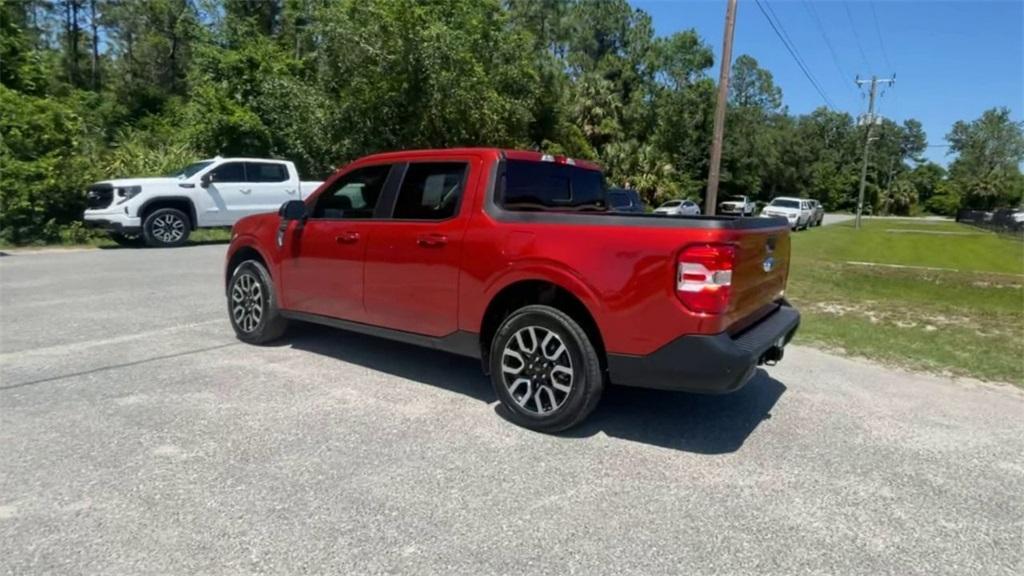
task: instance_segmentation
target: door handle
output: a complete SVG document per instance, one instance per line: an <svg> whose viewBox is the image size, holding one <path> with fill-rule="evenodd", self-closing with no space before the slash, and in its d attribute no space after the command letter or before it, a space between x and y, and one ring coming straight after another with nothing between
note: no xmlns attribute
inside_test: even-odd
<svg viewBox="0 0 1024 576"><path fill-rule="evenodd" d="M253 191L250 189L240 189L240 192L243 194L249 194Z"/></svg>
<svg viewBox="0 0 1024 576"><path fill-rule="evenodd" d="M350 231L349 232L345 232L340 235L336 237L336 242L340 244L353 244L358 242L360 238L360 234L358 232Z"/></svg>
<svg viewBox="0 0 1024 576"><path fill-rule="evenodd" d="M440 247L446 245L448 242L448 237L441 234L425 234L417 237L416 241L419 246L426 247Z"/></svg>
<svg viewBox="0 0 1024 576"><path fill-rule="evenodd" d="M286 193L290 195L293 195L297 192L294 190L287 190Z"/></svg>

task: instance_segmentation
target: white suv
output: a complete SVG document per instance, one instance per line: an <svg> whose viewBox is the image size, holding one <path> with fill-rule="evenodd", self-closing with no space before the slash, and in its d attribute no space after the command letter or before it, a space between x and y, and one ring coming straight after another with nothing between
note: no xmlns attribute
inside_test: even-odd
<svg viewBox="0 0 1024 576"><path fill-rule="evenodd" d="M289 161L252 158L222 158L218 157L193 163L165 177L116 179L95 183L87 190L87 209L84 214L85 224L107 230L118 244L135 244L141 239L149 246L163 247L178 246L186 242L191 231L198 228L230 226L243 217L253 214L276 211L285 201L305 198L319 186L321 182L301 182L294 164Z"/></svg>
<svg viewBox="0 0 1024 576"><path fill-rule="evenodd" d="M786 219L791 229L795 230L807 228L810 224L814 211L810 200L790 197L779 197L772 200L768 205L764 207L761 213L761 217L781 217Z"/></svg>
<svg viewBox="0 0 1024 576"><path fill-rule="evenodd" d="M664 203L654 210L654 214L663 215L670 215L683 216L687 215L694 216L698 216L702 213L700 208L695 202L688 200L671 200Z"/></svg>

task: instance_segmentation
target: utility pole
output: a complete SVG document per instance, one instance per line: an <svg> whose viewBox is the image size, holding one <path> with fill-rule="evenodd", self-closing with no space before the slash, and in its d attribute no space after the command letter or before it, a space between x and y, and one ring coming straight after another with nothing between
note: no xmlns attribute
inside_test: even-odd
<svg viewBox="0 0 1024 576"><path fill-rule="evenodd" d="M861 229L861 220L863 209L870 143L872 142L872 133L876 120L874 113L875 100L877 93L877 87L878 83L893 84L896 78L880 79L873 75L870 81L857 78L856 82L858 86L865 84L870 83L869 107L867 117L867 132L865 141L861 174L856 214L855 227Z"/></svg>
<svg viewBox="0 0 1024 576"><path fill-rule="evenodd" d="M720 75L714 120L713 137L710 158L710 163L704 210L705 215L714 215L716 211L724 131L724 125L728 94L728 89L737 0L728 0L725 25Z"/></svg>

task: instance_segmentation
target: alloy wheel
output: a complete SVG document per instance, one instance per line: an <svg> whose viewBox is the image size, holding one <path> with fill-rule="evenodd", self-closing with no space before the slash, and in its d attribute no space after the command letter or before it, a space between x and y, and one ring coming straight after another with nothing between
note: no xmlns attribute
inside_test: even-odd
<svg viewBox="0 0 1024 576"><path fill-rule="evenodd" d="M249 333L255 331L263 317L263 294L262 287L259 281L253 274L243 273L237 277L232 287L231 296L232 316L235 323L243 332Z"/></svg>
<svg viewBox="0 0 1024 576"><path fill-rule="evenodd" d="M549 329L538 326L527 326L517 331L506 343L502 353L501 366L503 381L511 397L520 408L538 415L546 415L558 409L564 404L572 389L574 378L572 359L568 349L560 336Z"/></svg>
<svg viewBox="0 0 1024 576"><path fill-rule="evenodd" d="M172 213L168 213L157 216L152 225L152 235L161 242L167 244L171 244L179 241L184 237L185 231L185 222L179 217Z"/></svg>

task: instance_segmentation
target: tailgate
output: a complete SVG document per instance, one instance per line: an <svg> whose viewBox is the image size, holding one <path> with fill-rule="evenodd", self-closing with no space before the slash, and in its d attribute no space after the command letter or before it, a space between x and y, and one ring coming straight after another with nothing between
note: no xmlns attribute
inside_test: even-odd
<svg viewBox="0 0 1024 576"><path fill-rule="evenodd" d="M736 260L733 271L731 304L726 319L726 325L730 327L730 331L739 330L773 310L777 301L782 297L787 282L790 254L790 236L787 227L761 230L746 230L739 239Z"/></svg>

